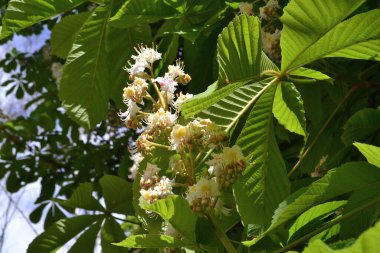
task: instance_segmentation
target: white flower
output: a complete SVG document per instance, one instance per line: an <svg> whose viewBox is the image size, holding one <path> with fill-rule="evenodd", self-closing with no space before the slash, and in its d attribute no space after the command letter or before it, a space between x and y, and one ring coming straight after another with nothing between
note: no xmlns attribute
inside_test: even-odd
<svg viewBox="0 0 380 253"><path fill-rule="evenodd" d="M147 88L148 88L148 84L144 79L137 77L135 77L133 83L127 87L126 86L123 90L123 98L125 103L129 102L128 101L128 100L132 100L137 103L143 104L143 96L145 96Z"/></svg>
<svg viewBox="0 0 380 253"><path fill-rule="evenodd" d="M127 111L123 112L124 113L119 113L120 118L124 121L128 121L135 117L140 110L140 106L139 108L136 103L129 99L127 103L128 107Z"/></svg>
<svg viewBox="0 0 380 253"><path fill-rule="evenodd" d="M217 176L221 175L223 173L223 169L225 164L225 160L224 159L223 154L217 154L213 153L212 156L213 158L207 162L205 163L210 166L208 171L209 173L214 175Z"/></svg>
<svg viewBox="0 0 380 253"><path fill-rule="evenodd" d="M181 105L187 101L189 99L193 97L193 95L188 93L186 94L182 94L182 91L179 96L177 98L172 104L172 105L177 111L181 111L180 110Z"/></svg>
<svg viewBox="0 0 380 253"><path fill-rule="evenodd" d="M154 62L160 59L161 59L161 53L158 53L155 49L146 47L140 45L134 50L139 54L135 55L131 55L133 56L131 58L135 60L135 64L130 64L130 68L125 67L125 68L132 77L137 76L142 76L146 75L145 70L145 69L150 67Z"/></svg>
<svg viewBox="0 0 380 253"><path fill-rule="evenodd" d="M241 163L239 162L245 159L241 149L238 145L234 145L233 147L224 147L223 150L223 156L225 164L227 164Z"/></svg>
<svg viewBox="0 0 380 253"><path fill-rule="evenodd" d="M139 168L140 163L142 162L144 158L141 153L137 152L133 154L132 155L130 158L133 162L133 164L130 168L129 170L130 174L128 177L128 178L133 179L135 179L137 172Z"/></svg>
<svg viewBox="0 0 380 253"><path fill-rule="evenodd" d="M280 45L281 30L277 29L276 29L274 33L270 33L264 32L262 34L262 39L263 51L273 60L277 61L281 58Z"/></svg>
<svg viewBox="0 0 380 253"><path fill-rule="evenodd" d="M238 8L239 6L239 14L244 14L242 13L249 15L254 15L253 9L253 5L252 3L244 2L240 2Z"/></svg>
<svg viewBox="0 0 380 253"><path fill-rule="evenodd" d="M172 189L172 187L173 181L168 179L168 178L164 176L164 177L161 178L159 182L157 182L153 189L156 191L159 197L160 198L164 198L169 195L173 194Z"/></svg>
<svg viewBox="0 0 380 253"><path fill-rule="evenodd" d="M184 65L182 61L178 60L176 61L176 65L169 65L168 68L168 75L169 75L174 79L178 77L184 76L185 74L184 69Z"/></svg>
<svg viewBox="0 0 380 253"><path fill-rule="evenodd" d="M124 67L124 68L132 77L137 76L143 76L145 73L145 69L149 67L149 65L147 61L143 58L136 58L134 64L130 64L130 68Z"/></svg>
<svg viewBox="0 0 380 253"><path fill-rule="evenodd" d="M164 76L165 77L158 77L154 79L152 79L153 82L157 82L160 85L161 91L164 91L171 94L175 94L174 93L176 89L177 83L167 72Z"/></svg>
<svg viewBox="0 0 380 253"><path fill-rule="evenodd" d="M269 0L266 4L265 6L259 8L260 13L260 17L265 20L269 20L273 18L276 13L276 9L279 9L280 7L277 0Z"/></svg>
<svg viewBox="0 0 380 253"><path fill-rule="evenodd" d="M183 145L186 141L187 132L187 128L188 127L177 124L172 129L170 137L170 141L172 148L178 152L183 149Z"/></svg>
<svg viewBox="0 0 380 253"><path fill-rule="evenodd" d="M176 123L177 117L176 115L164 110L165 109L160 108L157 112L148 116L147 121L146 131L148 132L157 130L163 130L174 125Z"/></svg>
<svg viewBox="0 0 380 253"><path fill-rule="evenodd" d="M189 187L189 189L186 198L190 204L191 205L195 204L194 202L198 200L202 201L202 199L206 199L211 200L215 198L216 197L220 196L220 193L218 185L215 178L209 179L202 177L197 183Z"/></svg>

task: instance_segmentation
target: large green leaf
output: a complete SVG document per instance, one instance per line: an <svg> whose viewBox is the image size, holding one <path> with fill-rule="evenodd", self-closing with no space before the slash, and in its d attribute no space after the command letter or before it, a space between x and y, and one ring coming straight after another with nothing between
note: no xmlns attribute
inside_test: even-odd
<svg viewBox="0 0 380 253"><path fill-rule="evenodd" d="M166 5L166 1L158 0L130 0L126 1L116 14L111 18L110 23L115 26L124 28L128 27L132 27L139 24L144 23L152 23L158 21L162 19L174 17L178 13L176 9L167 4Z"/></svg>
<svg viewBox="0 0 380 253"><path fill-rule="evenodd" d="M60 220L51 226L47 229L41 234L32 241L28 248L27 252L30 253L45 253L53 252L63 245L71 239L93 223L101 217L97 215L84 215L66 219Z"/></svg>
<svg viewBox="0 0 380 253"><path fill-rule="evenodd" d="M76 34L78 33L82 26L92 13L89 12L83 12L76 15L72 15L64 17L58 24L56 24L52 30L51 39L52 54L53 54L63 59L65 59L70 51L72 47Z"/></svg>
<svg viewBox="0 0 380 253"><path fill-rule="evenodd" d="M160 215L164 220L168 222L183 236L187 239L193 242L197 241L195 233L196 229L196 216L192 212L187 201L183 198L177 195L173 195L165 198L166 199L159 200L152 204L145 205L142 207L146 210L154 212Z"/></svg>
<svg viewBox="0 0 380 253"><path fill-rule="evenodd" d="M314 182L310 186L291 195L279 205L272 220L272 224L265 233L253 240L245 243L247 245L252 245L261 239L270 232L299 215L311 207L338 196L358 190L364 187L368 187L380 184L380 173L378 173L378 168L365 162L354 162L345 164L338 168L330 170L324 177Z"/></svg>
<svg viewBox="0 0 380 253"><path fill-rule="evenodd" d="M306 123L305 112L303 106L303 102L300 94L296 88L293 83L287 82L281 82L277 87L273 107L273 114L284 127L290 131L296 133L300 135L305 136L306 132Z"/></svg>
<svg viewBox="0 0 380 253"><path fill-rule="evenodd" d="M301 235L314 229L318 226L320 226L324 219L330 215L343 208L347 203L347 201L343 200L341 201L334 201L321 204L311 208L298 217L289 229L289 237L288 241L292 241L297 238Z"/></svg>
<svg viewBox="0 0 380 253"><path fill-rule="evenodd" d="M86 210L93 210L104 211L104 209L102 205L92 196L93 190L93 185L90 183L83 183L79 185L79 186L73 193L68 200L64 201L58 201L61 205L69 207L78 208L82 208Z"/></svg>
<svg viewBox="0 0 380 253"><path fill-rule="evenodd" d="M55 16L61 13L69 10L86 1L84 0L64 0L60 1L50 0L11 0L9 4L4 17L2 20L2 27L1 31L0 40L5 38L12 34L30 26L40 21L46 20Z"/></svg>
<svg viewBox="0 0 380 253"><path fill-rule="evenodd" d="M379 49L380 51L380 10L373 10L366 13L359 14L343 22L342 21L346 18L362 4L365 0L344 0L332 1L328 0L312 1L295 0L290 2L284 10L284 14L281 19L284 25L281 38L282 58L282 65L281 69L283 73L295 69L320 58L329 57L344 57L358 59L369 59L380 60Z"/></svg>
<svg viewBox="0 0 380 253"><path fill-rule="evenodd" d="M245 170L241 179L240 178L233 188L238 210L245 226L251 224L268 225L275 210L279 203L289 194L290 186L286 173L285 165L275 139L273 131L273 121L272 110L275 92L277 85L272 84L259 99L253 108L236 143L242 148L242 150L245 156L249 158L249 165Z"/></svg>
<svg viewBox="0 0 380 253"><path fill-rule="evenodd" d="M371 136L374 132L380 130L380 109L365 108L357 112L349 118L343 127L344 131L341 137L344 144L349 145L356 141L364 141L367 137Z"/></svg>
<svg viewBox="0 0 380 253"><path fill-rule="evenodd" d="M100 6L95 10L79 32L65 64L61 83L60 96L66 109L68 114L81 125L90 128L94 126L106 117L108 107L109 89L109 74L105 66L108 66L107 57L105 50L105 38L107 23L109 17L111 13L111 6Z"/></svg>
<svg viewBox="0 0 380 253"><path fill-rule="evenodd" d="M334 250L330 248L330 247L320 240L316 240L310 243L305 249L303 253L357 253L374 253L378 252L379 247L380 233L380 222L377 222L375 226L369 229L362 234L358 238L353 245L343 249L338 250Z"/></svg>
<svg viewBox="0 0 380 253"><path fill-rule="evenodd" d="M108 212L113 212L134 215L133 209L132 200L132 183L128 182L125 180L119 177L111 175L107 175L100 178L99 182L102 188L103 196L105 201L106 207Z"/></svg>
<svg viewBox="0 0 380 253"><path fill-rule="evenodd" d="M76 241L74 245L72 246L68 252L69 253L93 253L94 251L95 244L101 225L101 221L98 221L87 229Z"/></svg>
<svg viewBox="0 0 380 253"><path fill-rule="evenodd" d="M176 248L186 246L188 245L179 239L169 236L165 235L147 234L142 234L140 235L133 235L126 238L126 239L119 243L115 243L115 245L124 247L133 248L165 248L167 247L172 248Z"/></svg>
<svg viewBox="0 0 380 253"><path fill-rule="evenodd" d="M268 83L274 79L269 78L259 82L242 82L232 83L206 96L202 95L195 97L181 107L183 115L187 117L196 115L202 118L209 118L221 127L227 131L231 131L242 115L246 112L251 109L253 105L268 86Z"/></svg>
<svg viewBox="0 0 380 253"><path fill-rule="evenodd" d="M128 253L129 251L128 249L121 247L116 246L113 244L121 241L125 238L125 234L119 223L113 218L109 218L107 219L106 219L103 225L101 232L101 240L102 252L107 253Z"/></svg>
<svg viewBox="0 0 380 253"><path fill-rule="evenodd" d="M361 143L355 142L354 144L359 150L366 158L368 162L380 168L380 147L377 147L372 145Z"/></svg>
<svg viewBox="0 0 380 253"><path fill-rule="evenodd" d="M246 78L258 76L260 73L261 43L260 22L257 17L244 15L240 15L233 19L226 28L224 28L218 39L217 50L218 54L217 57L219 65L219 82L224 83L235 82Z"/></svg>

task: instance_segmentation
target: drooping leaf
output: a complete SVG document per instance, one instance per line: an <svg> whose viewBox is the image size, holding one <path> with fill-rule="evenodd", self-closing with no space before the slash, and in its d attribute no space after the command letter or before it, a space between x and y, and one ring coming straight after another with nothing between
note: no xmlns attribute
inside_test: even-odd
<svg viewBox="0 0 380 253"><path fill-rule="evenodd" d="M167 247L172 248L188 246L188 245L179 239L175 238L171 236L164 235L146 234L143 234L139 235L133 235L128 237L124 240L122 242L116 243L113 245L131 248L165 248Z"/></svg>
<svg viewBox="0 0 380 253"><path fill-rule="evenodd" d="M277 85L272 84L259 99L253 108L236 143L241 147L244 154L249 160L249 164L243 173L243 176L235 184L233 188L238 211L240 213L244 225L253 224L257 224L265 226L269 224L274 211L280 202L289 194L290 186L286 173L285 165L274 136L272 112L274 97Z"/></svg>
<svg viewBox="0 0 380 253"><path fill-rule="evenodd" d="M103 191L103 195L105 202L107 211L119 213L124 214L129 214L133 215L132 196L132 184L121 178L116 176L111 175L107 175L102 177L99 181Z"/></svg>
<svg viewBox="0 0 380 253"><path fill-rule="evenodd" d="M101 232L101 240L102 252L107 253L128 253L129 251L128 249L121 247L115 246L114 243L117 243L121 241L125 238L125 234L119 223L113 218L109 218L107 219L106 219L103 225Z"/></svg>
<svg viewBox="0 0 380 253"><path fill-rule="evenodd" d="M287 82L281 82L277 87L273 107L273 114L282 125L287 129L292 132L296 133L300 135L305 136L306 132L306 123L305 112L303 106L303 102L300 94L296 88L293 83Z"/></svg>
<svg viewBox="0 0 380 253"><path fill-rule="evenodd" d="M340 209L344 207L347 203L347 201L344 200L340 201L334 201L321 204L311 208L298 217L289 229L289 237L288 241L292 241L298 238L298 236L311 231L320 225L326 217Z"/></svg>
<svg viewBox="0 0 380 253"><path fill-rule="evenodd" d="M369 187L372 185L378 185L380 181L380 175L378 172L378 168L365 162L350 162L352 163L347 163L336 169L332 169L323 177L313 183L303 191L292 194L279 205L273 217L271 225L266 232L265 232L257 238L248 242L244 242L245 245L252 245L261 239L270 232L277 228L281 225L296 217L311 207L333 198L365 187Z"/></svg>
<svg viewBox="0 0 380 253"><path fill-rule="evenodd" d="M82 208L86 210L93 210L104 211L104 209L102 205L92 196L93 189L93 185L90 183L83 183L79 185L79 186L73 193L68 200L64 201L58 201L61 205L69 207L78 208Z"/></svg>
<svg viewBox="0 0 380 253"><path fill-rule="evenodd" d="M144 23L153 23L162 19L174 17L178 13L175 8L169 5L164 1L160 0L130 0L126 1L116 14L111 18L110 23L115 26L123 28L132 27L139 24Z"/></svg>
<svg viewBox="0 0 380 253"><path fill-rule="evenodd" d="M71 239L93 223L101 217L97 215L84 215L66 219L64 219L57 222L44 231L44 232L35 238L29 246L27 252L30 253L48 253L53 252L63 245Z"/></svg>
<svg viewBox="0 0 380 253"><path fill-rule="evenodd" d="M377 147L372 145L361 143L355 142L353 145L357 147L361 153L365 156L368 162L380 168L380 147Z"/></svg>
<svg viewBox="0 0 380 253"><path fill-rule="evenodd" d="M46 20L55 16L61 13L69 10L79 5L86 1L82 0L59 1L51 0L11 0L8 6L4 17L2 20L2 27L1 32L0 39L4 39L12 34L30 26L40 21Z"/></svg>
<svg viewBox="0 0 380 253"><path fill-rule="evenodd" d="M363 253L378 252L378 246L380 238L380 221L375 226L369 229L360 235L353 245L343 249L338 250L334 250L330 248L330 247L320 240L316 240L312 242L304 249L303 253L342 253Z"/></svg>
<svg viewBox="0 0 380 253"><path fill-rule="evenodd" d="M85 22L91 14L90 12L83 12L76 15L72 15L64 17L58 24L56 24L52 30L51 39L52 54L53 54L65 60L72 47L75 37Z"/></svg>
<svg viewBox="0 0 380 253"><path fill-rule="evenodd" d="M187 201L183 198L174 194L173 196L169 196L164 199L159 200L152 204L145 205L142 207L146 210L154 212L160 215L164 220L168 222L181 234L190 241L195 242L196 240L195 230L196 228L196 216L192 212Z"/></svg>
<svg viewBox="0 0 380 253"><path fill-rule="evenodd" d="M367 59L380 60L380 55L378 54L380 47L380 10L374 10L364 13L359 14L343 22L342 21L346 18L362 4L364 0L331 1L327 0L317 1L309 1L297 0L291 2L284 9L284 15L280 18L284 25L281 38L282 58L282 65L281 69L283 73L295 69L320 58L329 57L343 57L357 59Z"/></svg>
<svg viewBox="0 0 380 253"><path fill-rule="evenodd" d="M84 232L80 236L76 241L74 245L72 246L68 252L69 253L93 253L94 251L95 244L101 225L101 221L97 222L91 226Z"/></svg>
<svg viewBox="0 0 380 253"><path fill-rule="evenodd" d="M364 141L367 137L372 135L376 131L380 129L380 109L366 108L358 111L349 118L343 127L344 131L341 137L342 140L345 145L350 145L356 141Z"/></svg>
<svg viewBox="0 0 380 253"><path fill-rule="evenodd" d="M235 82L247 78L254 77L260 75L261 43L260 22L257 17L244 15L241 15L234 18L219 36L217 46L219 69L219 76L218 83L226 83Z"/></svg>
<svg viewBox="0 0 380 253"><path fill-rule="evenodd" d="M89 129L94 126L106 117L108 106L108 99L110 94L109 87L109 72L103 67L108 65L105 52L105 45L106 27L109 16L111 12L111 6L99 6L93 13L83 26L77 36L64 67L61 83L60 96L66 109L68 114L81 125Z"/></svg>

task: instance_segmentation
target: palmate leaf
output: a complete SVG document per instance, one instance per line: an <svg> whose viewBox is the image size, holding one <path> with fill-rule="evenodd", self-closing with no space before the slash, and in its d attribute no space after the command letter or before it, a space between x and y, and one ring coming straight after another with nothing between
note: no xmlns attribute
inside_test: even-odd
<svg viewBox="0 0 380 253"><path fill-rule="evenodd" d="M303 253L361 253L373 253L378 251L378 247L380 238L380 222L377 222L375 226L369 229L360 235L358 239L356 240L354 244L346 248L338 250L334 250L330 248L330 247L320 240L316 240L312 242L304 249Z"/></svg>
<svg viewBox="0 0 380 253"><path fill-rule="evenodd" d="M185 243L179 239L175 238L171 236L154 234L143 234L139 235L133 235L126 238L126 239L119 243L115 243L114 245L119 246L131 248L168 248L177 248L186 246L190 246Z"/></svg>
<svg viewBox="0 0 380 253"><path fill-rule="evenodd" d="M240 135L236 143L241 147L244 154L249 160L249 165L245 170L242 177L234 185L233 189L236 200L237 207L242 219L244 225L253 224L257 224L265 226L269 224L274 211L280 202L289 194L290 186L286 173L285 165L275 139L273 131L273 123L272 108L277 85L272 84L259 99L251 111Z"/></svg>
<svg viewBox="0 0 380 253"><path fill-rule="evenodd" d="M359 150L366 158L368 162L380 168L380 147L377 147L372 145L361 143L355 142L354 144Z"/></svg>
<svg viewBox="0 0 380 253"><path fill-rule="evenodd" d="M40 21L46 20L55 16L61 13L69 10L86 1L84 0L64 0L60 1L50 0L11 0L8 5L4 18L2 20L2 27L1 31L0 40L5 38L11 35L12 33L17 32L34 24Z"/></svg>
<svg viewBox="0 0 380 253"><path fill-rule="evenodd" d="M290 131L298 134L304 136L306 135L306 123L305 112L303 106L303 102L300 94L296 88L293 83L287 82L281 82L277 87L277 88L274 100L273 110L273 114L284 127Z"/></svg>
<svg viewBox="0 0 380 253"><path fill-rule="evenodd" d="M30 253L45 253L53 252L63 245L71 239L93 223L101 217L97 215L83 215L75 217L58 221L47 229L41 234L35 238L29 246L27 252Z"/></svg>
<svg viewBox="0 0 380 253"><path fill-rule="evenodd" d="M68 253L93 253L94 251L95 243L101 226L101 222L99 221L98 221L87 229L86 231L82 233L80 237L76 240L75 244L71 247Z"/></svg>
<svg viewBox="0 0 380 253"><path fill-rule="evenodd" d="M115 15L111 18L110 23L114 26L123 28L132 27L139 24L144 23L152 23L158 21L162 19L174 17L178 13L176 9L169 5L165 1L159 0L130 0L125 2Z"/></svg>
<svg viewBox="0 0 380 253"><path fill-rule="evenodd" d="M129 251L128 249L121 247L115 246L114 243L117 243L121 241L125 238L125 234L123 229L122 229L120 225L114 218L110 217L110 218L106 219L103 225L101 232L101 240L102 252L107 253L128 253Z"/></svg>
<svg viewBox="0 0 380 253"><path fill-rule="evenodd" d="M72 15L64 17L58 24L56 24L52 30L51 40L52 54L64 59L66 58L71 49L76 35L79 31L84 23L88 18L91 14L91 12L83 12L76 15Z"/></svg>
<svg viewBox="0 0 380 253"><path fill-rule="evenodd" d="M219 76L218 83L224 83L235 82L247 78L260 75L261 46L260 21L257 17L244 15L240 15L233 19L226 28L224 28L218 39L217 48L217 57L219 65Z"/></svg>
<svg viewBox="0 0 380 253"><path fill-rule="evenodd" d="M378 168L365 162L353 162L351 163L347 163L336 169L331 170L322 178L316 181L306 188L292 194L279 205L273 217L271 225L267 231L252 241L244 242L245 245L250 246L254 244L268 234L283 224L298 216L311 207L333 198L353 191L362 189L364 187L368 187L380 184L380 175L378 172Z"/></svg>
<svg viewBox="0 0 380 253"><path fill-rule="evenodd" d="M362 4L365 0L344 0L332 1L328 0L312 1L295 0L290 2L284 9L284 15L280 18L284 25L281 38L282 58L282 64L281 71L284 73L295 69L318 59L326 57L343 57L357 59L367 59L380 60L380 54L378 53L380 49L380 10L373 10L366 13L359 14L343 22L342 21L346 18Z"/></svg>

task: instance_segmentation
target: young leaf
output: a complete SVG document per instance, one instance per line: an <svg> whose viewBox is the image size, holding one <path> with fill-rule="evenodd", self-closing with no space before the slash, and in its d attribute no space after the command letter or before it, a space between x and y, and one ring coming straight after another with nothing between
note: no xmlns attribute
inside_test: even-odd
<svg viewBox="0 0 380 253"><path fill-rule="evenodd" d="M132 204L132 184L121 178L116 176L110 175L104 175L99 181L103 191L103 195L106 205L107 211L112 212L124 214L129 214L134 215Z"/></svg>
<svg viewBox="0 0 380 253"><path fill-rule="evenodd" d="M171 236L164 235L148 234L143 234L139 235L133 235L128 237L124 240L123 241L118 243L114 243L114 245L119 246L131 248L168 248L166 247L173 248L177 248L179 247L190 246L185 243L179 239L175 238Z"/></svg>
<svg viewBox="0 0 380 253"><path fill-rule="evenodd" d="M353 145L357 147L361 153L365 156L368 162L380 168L380 147L377 147L372 145L361 143L355 142Z"/></svg>
<svg viewBox="0 0 380 253"><path fill-rule="evenodd" d="M380 10L374 10L364 13L359 14L343 22L341 22L360 6L365 0L328 1L330 0L312 1L295 0L290 2L284 10L284 14L281 19L284 25L281 38L282 58L282 65L281 69L283 73L302 66L318 59L326 57L343 57L357 59L369 59L380 60L379 50L380 48Z"/></svg>
<svg viewBox="0 0 380 253"><path fill-rule="evenodd" d="M111 18L110 23L111 25L122 28L132 27L139 24L144 23L153 23L159 20L174 17L178 13L176 9L166 4L166 1L156 0L131 0L125 2L115 15Z"/></svg>
<svg viewBox="0 0 380 253"><path fill-rule="evenodd" d="M380 109L366 108L358 111L349 118L343 127L344 131L341 137L342 140L345 145L350 145L356 141L363 141L369 136L376 131L380 129Z"/></svg>
<svg viewBox="0 0 380 253"><path fill-rule="evenodd" d="M244 225L253 224L267 225L269 224L274 211L280 202L289 194L290 186L286 173L285 165L275 139L273 131L273 122L272 110L274 97L277 85L272 84L259 99L253 108L236 143L242 148L245 156L249 158L249 165L245 170L242 177L235 184L233 189L236 200L237 207L240 214Z"/></svg>
<svg viewBox="0 0 380 253"><path fill-rule="evenodd" d="M104 211L104 209L102 205L92 196L93 189L93 185L90 183L83 183L79 185L79 186L73 193L68 200L64 201L60 201L60 200L57 202L64 206L78 208L82 208L86 210L93 210Z"/></svg>
<svg viewBox="0 0 380 253"><path fill-rule="evenodd" d="M300 94L296 88L293 83L287 82L281 82L277 87L273 107L273 114L284 127L290 131L296 133L300 135L305 136L306 132L306 123L305 112L303 106L303 102Z"/></svg>
<svg viewBox="0 0 380 253"><path fill-rule="evenodd" d="M84 215L66 219L60 220L51 226L47 229L41 234L35 238L29 246L27 252L30 253L45 253L53 252L63 245L93 223L101 217L97 215Z"/></svg>
<svg viewBox="0 0 380 253"><path fill-rule="evenodd" d="M332 78L323 73L312 69L301 67L290 72L290 76L304 77L305 78L317 80L322 81L332 81Z"/></svg>
<svg viewBox="0 0 380 253"><path fill-rule="evenodd" d="M195 228L196 230L196 216L192 212L187 201L183 198L179 196L173 195L174 196L169 196L152 204L144 205L143 209L154 212L160 215L164 220L168 222L183 236L192 242L196 242Z"/></svg>
<svg viewBox="0 0 380 253"><path fill-rule="evenodd" d="M347 204L347 201L343 200L341 201L334 201L321 204L311 208L298 217L289 229L289 236L288 242L293 241L301 235L306 232L310 232L322 223L322 220L343 207Z"/></svg>
<svg viewBox="0 0 380 253"><path fill-rule="evenodd" d="M75 37L85 22L91 14L91 12L83 12L76 15L72 15L64 17L58 24L56 24L52 30L51 39L52 54L53 54L65 60L67 56L72 48Z"/></svg>
<svg viewBox="0 0 380 253"><path fill-rule="evenodd" d="M5 38L12 34L30 26L40 21L46 20L55 16L61 13L69 10L86 1L82 0L61 1L49 0L11 0L8 5L4 18L2 20L2 27L1 31L0 40Z"/></svg>
<svg viewBox="0 0 380 253"><path fill-rule="evenodd" d="M316 240L310 243L305 249L302 253L320 253L329 252L334 253L332 252L341 253L358 253L377 252L380 238L380 222L377 222L375 226L369 229L360 235L353 245L343 249L337 250L333 250L328 246L320 240Z"/></svg>
<svg viewBox="0 0 380 253"><path fill-rule="evenodd" d="M313 206L324 202L333 198L365 187L369 187L372 185L378 185L380 182L380 175L378 172L378 168L365 162L350 162L352 163L347 163L336 169L331 170L322 178L311 184L308 188L291 195L279 205L273 217L271 225L267 231L254 240L243 243L248 246L249 246L254 244L270 232L287 222L296 217L309 208Z"/></svg>
<svg viewBox="0 0 380 253"><path fill-rule="evenodd" d="M243 79L260 75L261 42L260 26L260 22L257 17L244 15L240 15L233 19L226 28L224 28L218 39L217 50L218 54L217 57L219 65L219 76L218 83L224 83L235 82Z"/></svg>

